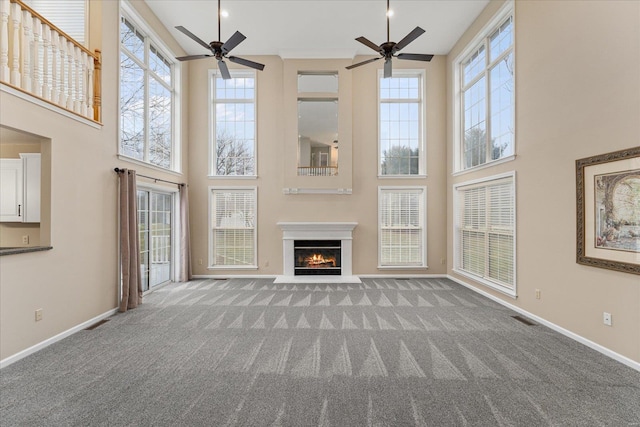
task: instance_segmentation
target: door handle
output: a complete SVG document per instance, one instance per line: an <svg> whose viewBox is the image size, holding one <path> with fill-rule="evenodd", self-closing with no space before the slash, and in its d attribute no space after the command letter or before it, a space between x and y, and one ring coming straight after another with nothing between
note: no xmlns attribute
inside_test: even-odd
<svg viewBox="0 0 640 427"><path fill-rule="evenodd" d="M21 214L21 206L19 203L18 208L18 215L20 218Z"/></svg>

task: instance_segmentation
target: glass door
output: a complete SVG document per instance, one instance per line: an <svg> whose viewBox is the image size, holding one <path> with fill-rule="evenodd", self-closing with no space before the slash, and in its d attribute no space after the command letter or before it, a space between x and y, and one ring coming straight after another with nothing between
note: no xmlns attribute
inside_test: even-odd
<svg viewBox="0 0 640 427"><path fill-rule="evenodd" d="M172 253L172 233L173 197L172 193L165 193L151 190L139 189L137 193L138 197L138 218L140 238L140 264L143 287L144 292L158 285L170 281L173 266Z"/></svg>

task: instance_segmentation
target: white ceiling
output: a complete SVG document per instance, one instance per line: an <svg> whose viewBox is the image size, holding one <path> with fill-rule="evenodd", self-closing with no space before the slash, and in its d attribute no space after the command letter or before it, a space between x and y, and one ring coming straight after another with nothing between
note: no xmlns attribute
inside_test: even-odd
<svg viewBox="0 0 640 427"><path fill-rule="evenodd" d="M222 10L228 11L229 16L222 19L222 31L221 38L224 43L237 29L248 38L233 50L233 55L279 55L284 58L351 58L359 54L370 55L376 53L354 39L362 35L376 44L386 41L386 0L222 0ZM391 0L391 9L395 12L391 19L390 40L397 42L417 26L427 31L402 51L408 53L447 54L459 38L490 0ZM217 20L217 0L144 0L189 55L205 53L203 48L173 27L182 25L207 43L218 39Z"/></svg>

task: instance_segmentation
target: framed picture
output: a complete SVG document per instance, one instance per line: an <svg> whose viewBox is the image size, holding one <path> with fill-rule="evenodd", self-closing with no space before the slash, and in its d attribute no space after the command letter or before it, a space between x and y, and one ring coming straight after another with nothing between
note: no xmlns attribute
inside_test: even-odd
<svg viewBox="0 0 640 427"><path fill-rule="evenodd" d="M640 146L629 149L576 160L577 218L577 263L635 274L640 274Z"/></svg>

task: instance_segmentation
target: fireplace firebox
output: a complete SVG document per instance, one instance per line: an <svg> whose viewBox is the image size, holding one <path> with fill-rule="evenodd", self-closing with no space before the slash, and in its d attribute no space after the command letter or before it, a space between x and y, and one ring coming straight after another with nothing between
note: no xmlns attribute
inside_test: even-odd
<svg viewBox="0 0 640 427"><path fill-rule="evenodd" d="M294 240L294 275L341 275L341 240Z"/></svg>

